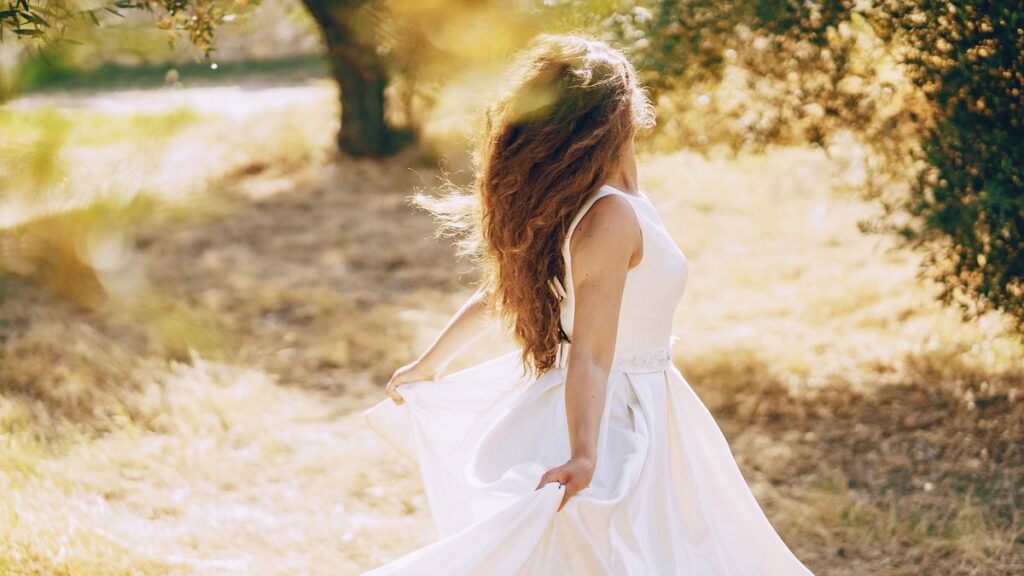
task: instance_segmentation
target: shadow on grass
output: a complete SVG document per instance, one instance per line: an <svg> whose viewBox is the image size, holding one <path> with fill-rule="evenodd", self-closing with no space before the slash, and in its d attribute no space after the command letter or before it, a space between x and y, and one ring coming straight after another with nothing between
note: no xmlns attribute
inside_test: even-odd
<svg viewBox="0 0 1024 576"><path fill-rule="evenodd" d="M256 86L297 84L310 79L328 78L328 68L320 55L301 55L287 58L218 63L215 69L209 63L191 62L180 64L166 63L132 65L103 64L87 71L65 65L59 57L34 58L24 63L19 70L17 86L22 94L58 91L76 91L160 88L173 83L169 78L188 86L221 85L227 83L237 83Z"/></svg>
<svg viewBox="0 0 1024 576"><path fill-rule="evenodd" d="M965 359L970 351L953 347L914 354L904 359L905 371L897 376L889 374L872 385L855 387L839 379L818 388L778 377L770 363L752 351L697 358L683 365L684 374L721 424L748 477L761 478L802 505L779 507L772 516L786 540L812 558L823 574L885 573L890 574L1012 574L1024 561L1021 503L1024 472L1024 406L1019 395L1024 386L1024 369L1012 367L996 372L979 368ZM777 455L758 447L785 444L785 462L777 462ZM755 442L760 436L772 441Z"/></svg>
<svg viewBox="0 0 1024 576"><path fill-rule="evenodd" d="M166 361L189 361L192 348L202 357L262 370L283 384L338 395L376 394L393 371L416 356L429 321L441 325L454 297L468 290L457 276L451 248L430 239L433 224L428 214L413 212L404 197L420 177L399 167L410 159L404 156L383 167L371 162L340 160L344 178L332 178L332 168L312 164L247 174L245 166L212 185L217 195L217 209L179 217L164 210L165 223L137 226L128 248L140 271L160 292L149 308L128 315L123 299L109 302L110 306L86 305L48 291L42 281L0 274L0 432L20 428L63 434L66 426L101 433L141 418L133 406ZM241 188L270 179L282 180L280 192L248 197ZM65 282L80 292L86 283L77 276ZM81 278L92 278L90 270L83 266Z"/></svg>

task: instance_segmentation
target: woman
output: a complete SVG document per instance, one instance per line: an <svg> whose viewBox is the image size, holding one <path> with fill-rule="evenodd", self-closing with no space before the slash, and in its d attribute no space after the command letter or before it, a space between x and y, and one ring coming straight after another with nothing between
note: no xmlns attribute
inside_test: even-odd
<svg viewBox="0 0 1024 576"><path fill-rule="evenodd" d="M687 282L687 259L669 236L650 200L638 189L633 134L653 126L653 111L626 57L601 42L577 36L542 35L521 56L507 94L489 111L472 197L455 194L429 205L442 219L442 231L469 232L461 244L463 253L475 254L482 268L483 284L418 360L397 370L386 389L390 397L364 413L370 424L404 453L418 461L440 538L434 543L366 574L451 575L810 575L774 531L745 482L716 423L671 361L672 319ZM442 378L440 374L455 355L487 329L491 318L499 318L520 345L517 350Z"/></svg>

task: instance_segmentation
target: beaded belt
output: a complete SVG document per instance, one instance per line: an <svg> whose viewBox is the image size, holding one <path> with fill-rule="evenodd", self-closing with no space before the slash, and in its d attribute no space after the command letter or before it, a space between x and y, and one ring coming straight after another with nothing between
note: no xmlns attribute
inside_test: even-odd
<svg viewBox="0 0 1024 576"><path fill-rule="evenodd" d="M611 372L648 372L661 371L668 368L672 365L671 349L669 345L636 352L616 352L610 369ZM555 368L566 368L568 362L570 343L566 341L561 341L557 351L555 363Z"/></svg>
<svg viewBox="0 0 1024 576"><path fill-rule="evenodd" d="M670 338L670 344L647 350L636 352L616 352L614 356L610 371L615 372L650 372L661 371L672 366L671 351L671 346L680 338L673 333ZM562 337L556 350L555 368L567 368L570 343L561 328L561 324L559 321L559 332ZM560 302L567 297L567 293L561 281L557 277L553 277L548 281L548 286Z"/></svg>

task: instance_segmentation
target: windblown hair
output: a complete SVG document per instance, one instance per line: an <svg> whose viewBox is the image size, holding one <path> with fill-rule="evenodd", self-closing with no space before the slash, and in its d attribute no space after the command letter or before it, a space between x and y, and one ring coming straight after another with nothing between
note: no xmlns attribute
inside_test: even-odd
<svg viewBox="0 0 1024 576"><path fill-rule="evenodd" d="M610 177L623 147L636 131L654 126L654 109L637 79L636 71L623 54L600 41L577 35L541 35L535 38L516 58L501 98L486 110L483 133L474 155L476 175L470 194L450 184L448 194L436 199L417 193L413 202L433 212L440 224L437 236L457 236L460 256L471 255L479 266L487 311L509 329L522 349L521 362L526 373L536 376L553 367L559 339L559 301L547 282L557 277L567 289L562 250L570 222L590 196Z"/></svg>

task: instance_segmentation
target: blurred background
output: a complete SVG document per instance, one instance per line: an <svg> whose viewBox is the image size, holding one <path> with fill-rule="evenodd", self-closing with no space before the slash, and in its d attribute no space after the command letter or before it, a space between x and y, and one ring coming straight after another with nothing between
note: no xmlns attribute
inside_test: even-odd
<svg viewBox="0 0 1024 576"><path fill-rule="evenodd" d="M409 196L473 179L470 150L511 55L539 32L580 32L603 38L632 58L658 108L658 127L639 142L641 184L691 263L690 281L676 320L675 363L718 419L749 482L780 535L817 575L1007 575L1024 573L1024 146L1024 10L1017 3L842 0L518 0L0 0L0 574L357 574L435 538L417 469L365 428L359 411L380 400L391 372L418 356L474 288L474 272ZM451 367L457 369L511 349L510 338L496 330Z"/></svg>

